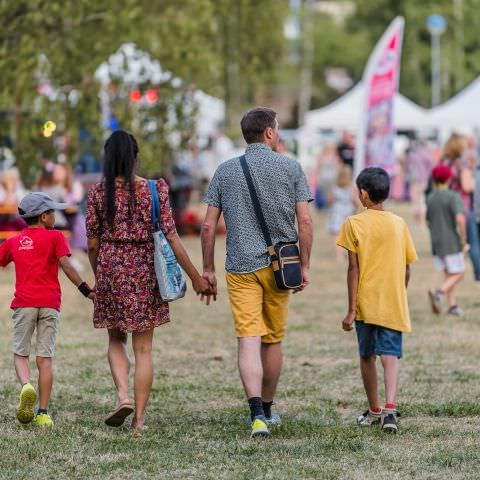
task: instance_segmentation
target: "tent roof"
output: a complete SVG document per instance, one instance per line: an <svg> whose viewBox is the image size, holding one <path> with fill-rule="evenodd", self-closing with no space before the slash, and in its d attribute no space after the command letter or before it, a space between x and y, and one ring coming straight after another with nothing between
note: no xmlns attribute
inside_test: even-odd
<svg viewBox="0 0 480 480"><path fill-rule="evenodd" d="M336 129L357 129L360 125L362 118L363 86L360 81L354 88L338 99L326 106L306 113L305 118L305 126L313 128ZM394 102L394 124L396 128L404 129L419 128L428 125L428 120L427 111L404 96L398 93L395 98Z"/></svg>
<svg viewBox="0 0 480 480"><path fill-rule="evenodd" d="M475 106L480 104L480 76L478 78L452 98L441 105L432 109L428 115L429 123L432 127L447 128L480 127L480 117Z"/></svg>

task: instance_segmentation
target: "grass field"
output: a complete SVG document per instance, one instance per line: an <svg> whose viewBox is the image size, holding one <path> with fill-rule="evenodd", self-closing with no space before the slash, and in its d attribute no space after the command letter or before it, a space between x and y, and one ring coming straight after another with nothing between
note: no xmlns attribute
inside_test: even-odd
<svg viewBox="0 0 480 480"><path fill-rule="evenodd" d="M64 302L55 365L56 376L51 410L57 426L49 432L19 425L14 418L19 389L11 363L11 329L8 305L13 289L13 269L0 272L0 403L0 479L141 479L145 478L192 479L480 479L480 318L480 289L473 284L470 270L459 290L459 299L467 314L461 319L431 316L425 291L438 279L430 258L427 231L423 228L411 228L421 259L414 267L410 289L410 302L414 332L405 338L405 359L402 367L400 396L401 432L396 436L387 436L376 430L362 430L355 426L355 418L366 406L360 379L354 334L342 332L340 325L346 302L346 267L335 262L331 240L324 232L324 217L315 213L316 236L312 264L311 287L292 301L288 335L285 344L285 365L277 401L284 423L269 440L249 440L245 404L236 367L236 343L226 294L224 276L220 273L220 296L215 306L207 308L199 303L192 292L172 306L172 323L156 330L154 357L156 373L147 419L149 427L141 440L134 441L127 427L115 431L103 425L103 416L114 406L114 391L106 357L106 331L93 329L91 322L92 307L63 277ZM184 240L196 263L200 265L199 241L195 237ZM217 249L217 271L223 272L224 241L219 239ZM407 207L393 207L407 216Z"/></svg>

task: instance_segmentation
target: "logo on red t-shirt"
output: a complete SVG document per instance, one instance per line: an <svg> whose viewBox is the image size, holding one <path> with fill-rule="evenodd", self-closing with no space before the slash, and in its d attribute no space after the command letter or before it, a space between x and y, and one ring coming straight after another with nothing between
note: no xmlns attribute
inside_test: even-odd
<svg viewBox="0 0 480 480"><path fill-rule="evenodd" d="M19 242L19 250L31 250L34 248L33 244L33 240L29 237L27 236L25 236L21 238Z"/></svg>

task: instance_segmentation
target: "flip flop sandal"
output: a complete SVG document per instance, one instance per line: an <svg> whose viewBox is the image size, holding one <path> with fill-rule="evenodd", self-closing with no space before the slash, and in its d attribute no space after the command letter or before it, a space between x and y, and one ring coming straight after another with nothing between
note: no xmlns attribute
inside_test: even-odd
<svg viewBox="0 0 480 480"><path fill-rule="evenodd" d="M133 439L137 440L141 438L142 438L143 434L148 428L148 426L147 426L143 425L145 426L139 428L135 427L133 427L133 431L132 433Z"/></svg>
<svg viewBox="0 0 480 480"><path fill-rule="evenodd" d="M123 403L116 408L111 414L107 416L105 420L105 424L112 427L118 427L122 425L127 417L133 413L134 411L133 405L130 403Z"/></svg>

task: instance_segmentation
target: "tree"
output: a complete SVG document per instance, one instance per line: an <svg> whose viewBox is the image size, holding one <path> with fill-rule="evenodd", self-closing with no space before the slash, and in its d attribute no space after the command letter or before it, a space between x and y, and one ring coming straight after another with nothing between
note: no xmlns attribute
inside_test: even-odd
<svg viewBox="0 0 480 480"><path fill-rule="evenodd" d="M424 106L430 106L430 83L431 79L430 56L430 35L426 26L426 18L432 14L441 14L447 19L448 28L441 38L442 52L442 98L447 99L469 83L477 76L480 65L480 42L476 33L476 20L480 6L480 0L437 0L433 2L421 2L414 0L357 0L355 13L350 22L350 28L355 31L366 31L372 48L390 21L397 15L403 15L406 20L400 88L403 93Z"/></svg>
<svg viewBox="0 0 480 480"><path fill-rule="evenodd" d="M139 14L133 0L119 0L113 4L106 0L80 0L64 2L56 0L47 1L43 0L14 1L0 0L0 14L5 23L0 36L0 67L3 73L3 80L0 89L0 108L10 120L10 133L13 139L18 164L24 175L34 163L40 150L48 148L48 142L40 138L41 126L47 113L58 113L59 132L73 137L80 122L76 115L84 116L85 121L92 121L92 112L96 107L91 96L96 94L89 80L96 66L106 55L115 43L122 40L122 27L128 19L120 14L125 9L135 15ZM48 61L48 74L53 88L60 91L55 104L50 104L39 98L37 93L39 60L42 54ZM82 102L77 108L72 108L71 93L74 89L82 92Z"/></svg>
<svg viewBox="0 0 480 480"><path fill-rule="evenodd" d="M370 42L365 30L352 32L346 24L336 22L326 15L317 13L314 17L314 58L313 67L314 89L312 103L312 108L321 106L332 101L338 96L338 92L331 89L326 82L326 68L344 68L355 83L361 79L363 69L368 57Z"/></svg>
<svg viewBox="0 0 480 480"><path fill-rule="evenodd" d="M68 0L0 0L0 13L4 24L0 36L0 66L3 76L0 88L0 111L4 112L1 125L8 128L13 140L18 163L24 174L34 164L39 152L51 150L53 141L40 136L42 122L53 116L58 125L57 133L67 140L63 148L69 158L74 159L78 149L75 141L81 128L86 126L99 137L98 86L92 75L99 64L126 42L133 42L157 59L175 75L181 78L189 89L201 88L214 95L224 97L227 103L228 118L233 119L238 111L264 95L274 78L283 55L283 21L288 5L287 0L264 0L260 3L253 0L185 0L180 3L175 0L152 1L148 0ZM38 95L39 80L48 83L55 95ZM46 62L39 66L39 58L45 58Z"/></svg>

